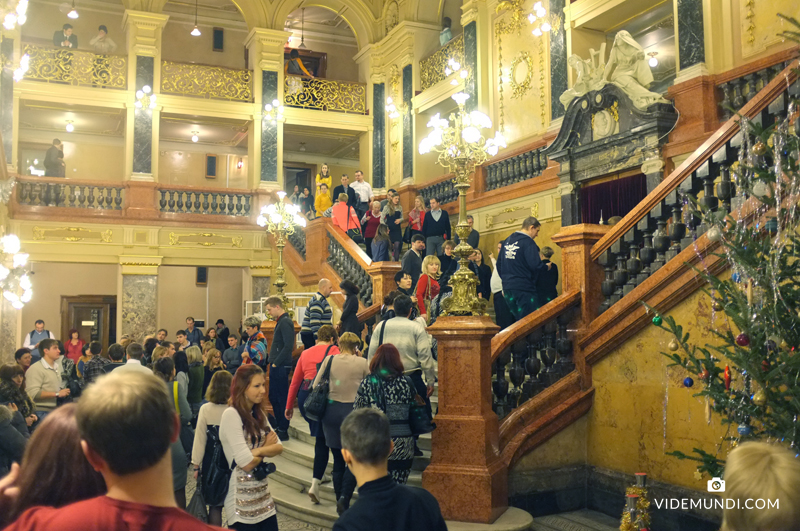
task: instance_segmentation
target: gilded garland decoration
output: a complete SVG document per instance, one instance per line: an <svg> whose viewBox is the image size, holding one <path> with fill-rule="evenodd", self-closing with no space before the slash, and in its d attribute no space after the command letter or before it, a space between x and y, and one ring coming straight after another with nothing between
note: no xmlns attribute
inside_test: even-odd
<svg viewBox="0 0 800 531"><path fill-rule="evenodd" d="M510 77L510 84L513 92L511 98L521 98L530 90L532 82L534 65L530 54L526 51L522 51L513 60L511 64ZM521 82L517 80L517 68L525 67L525 76Z"/></svg>

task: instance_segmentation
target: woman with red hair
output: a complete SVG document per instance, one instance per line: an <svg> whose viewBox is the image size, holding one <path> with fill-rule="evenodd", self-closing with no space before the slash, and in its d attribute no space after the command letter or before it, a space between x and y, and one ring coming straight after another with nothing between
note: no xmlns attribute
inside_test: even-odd
<svg viewBox="0 0 800 531"><path fill-rule="evenodd" d="M65 356L73 361L77 365L83 353L82 349L85 343L82 339L79 338L79 333L77 329L71 329L68 334L69 338L65 344Z"/></svg>
<svg viewBox="0 0 800 531"><path fill-rule="evenodd" d="M264 373L260 367L254 364L240 366L233 379L229 407L223 412L220 424L220 439L229 466L237 465L233 468L224 507L228 521L228 527L232 529L278 531L275 503L269 492L267 477L268 471L263 461L280 454L284 448L277 435L268 424L263 404L266 393Z"/></svg>

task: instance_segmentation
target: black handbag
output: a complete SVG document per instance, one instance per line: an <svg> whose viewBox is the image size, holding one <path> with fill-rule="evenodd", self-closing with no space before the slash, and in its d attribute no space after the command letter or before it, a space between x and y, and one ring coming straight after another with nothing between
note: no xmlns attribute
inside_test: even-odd
<svg viewBox="0 0 800 531"><path fill-rule="evenodd" d="M202 464L202 494L208 506L223 506L228 490L231 472L224 453L219 435L219 426L208 426L206 446Z"/></svg>
<svg viewBox="0 0 800 531"><path fill-rule="evenodd" d="M332 359L326 367L318 385L314 387L304 403L305 417L313 421L320 421L324 415L328 403L329 391L329 381ZM322 363L324 365L325 360L328 356L326 355Z"/></svg>
<svg viewBox="0 0 800 531"><path fill-rule="evenodd" d="M349 228L350 220L351 219L350 214L353 207L348 207L347 216L347 228L346 232L349 237L357 244L365 243L364 242L363 236L360 228Z"/></svg>
<svg viewBox="0 0 800 531"><path fill-rule="evenodd" d="M402 239L403 242L410 245L411 243L412 234L411 229L411 224L407 225L404 231Z"/></svg>

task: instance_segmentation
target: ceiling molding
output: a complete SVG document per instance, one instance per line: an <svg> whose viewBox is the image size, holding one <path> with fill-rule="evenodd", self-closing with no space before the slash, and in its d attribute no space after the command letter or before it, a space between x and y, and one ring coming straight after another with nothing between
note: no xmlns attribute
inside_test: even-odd
<svg viewBox="0 0 800 531"><path fill-rule="evenodd" d="M307 164L320 164L327 163L331 165L350 167L357 169L360 165L359 159L351 159L331 157L323 155L311 154L308 152L300 152L284 150L283 161L284 159L284 166L294 163Z"/></svg>

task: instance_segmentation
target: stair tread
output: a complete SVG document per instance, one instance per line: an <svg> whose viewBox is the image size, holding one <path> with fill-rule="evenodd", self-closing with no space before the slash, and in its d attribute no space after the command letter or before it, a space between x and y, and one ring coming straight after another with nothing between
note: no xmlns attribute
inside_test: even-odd
<svg viewBox="0 0 800 531"><path fill-rule="evenodd" d="M290 420L290 428L293 428L299 432L301 432L310 436L310 429L308 424L299 412L299 409L296 408L293 416ZM431 439L431 434L427 433L419 436L420 439Z"/></svg>

